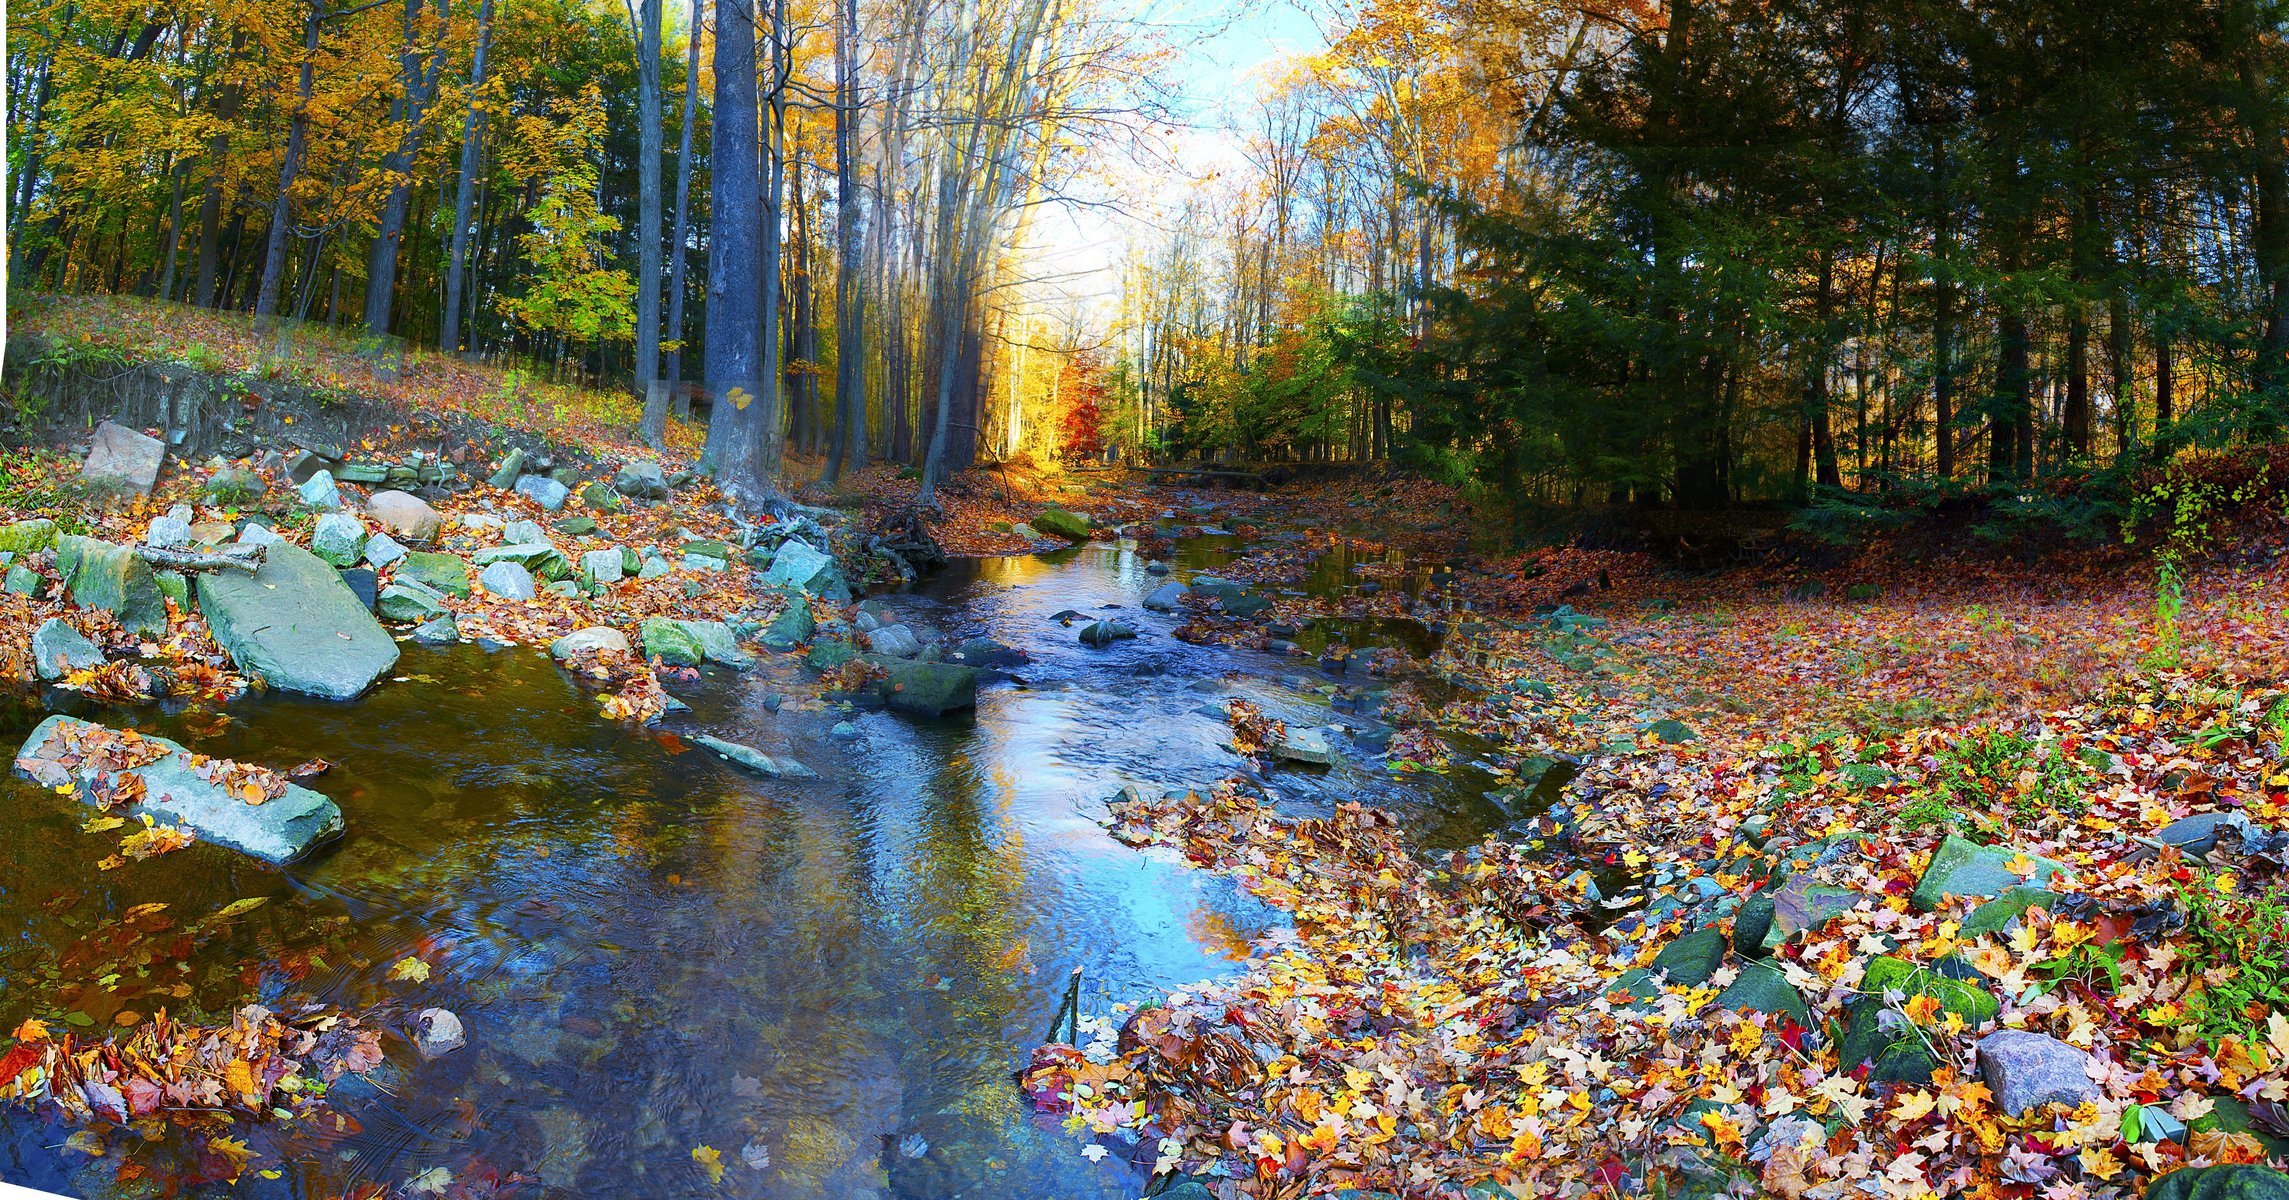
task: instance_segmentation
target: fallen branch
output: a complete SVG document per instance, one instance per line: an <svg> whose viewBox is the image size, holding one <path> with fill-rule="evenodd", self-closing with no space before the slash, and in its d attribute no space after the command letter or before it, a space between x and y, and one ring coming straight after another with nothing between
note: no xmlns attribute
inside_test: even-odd
<svg viewBox="0 0 2289 1200"><path fill-rule="evenodd" d="M258 571L263 559L262 546L235 547L221 552L211 553L172 550L140 545L133 550L135 556L155 568L188 573L207 571L232 570L253 574Z"/></svg>

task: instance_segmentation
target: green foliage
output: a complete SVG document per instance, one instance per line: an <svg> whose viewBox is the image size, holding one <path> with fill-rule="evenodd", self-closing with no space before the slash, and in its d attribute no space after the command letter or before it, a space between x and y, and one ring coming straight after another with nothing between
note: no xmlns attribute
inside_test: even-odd
<svg viewBox="0 0 2289 1200"><path fill-rule="evenodd" d="M2146 656L2144 665L2150 670L2168 670L2178 668L2183 662L2183 646L2178 621L2184 602L2184 587L2176 559L2166 557L2158 564L2154 613L2154 642Z"/></svg>
<svg viewBox="0 0 2289 1200"><path fill-rule="evenodd" d="M527 264L520 295L505 296L498 302L502 313L533 332L553 334L578 347L633 337L635 283L626 272L606 267L606 236L621 229L619 218L603 214L598 206L596 161L605 133L605 110L600 86L592 82L575 97L554 105L554 121L536 115L518 118L519 150L511 169L538 179L543 190L529 215L532 228L518 239Z"/></svg>
<svg viewBox="0 0 2289 1200"><path fill-rule="evenodd" d="M2203 981L2201 990L2190 994L2187 1003L2201 1033L2210 1038L2263 1036L2263 1014L2269 1011L2289 1012L2289 903L2277 889L2264 889L2252 895L2219 887L2219 878L2210 875L2181 891L2180 900L2188 915L2188 930L2201 953L2184 961L2184 967Z"/></svg>

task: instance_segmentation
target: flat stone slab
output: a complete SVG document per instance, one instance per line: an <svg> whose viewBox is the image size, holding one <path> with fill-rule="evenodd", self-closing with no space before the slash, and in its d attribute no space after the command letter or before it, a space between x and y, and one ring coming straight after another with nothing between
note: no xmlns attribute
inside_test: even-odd
<svg viewBox="0 0 2289 1200"><path fill-rule="evenodd" d="M188 827L202 840L273 863L290 863L344 832L343 816L334 802L319 793L289 783L284 794L253 806L201 773L190 750L166 738L137 735L166 754L146 764L120 772L142 778L145 798L123 809L127 815ZM26 740L14 761L16 771L50 788L76 784L82 797L92 797L96 768L81 761L73 743L89 740L106 741L118 736L105 727L61 714L49 717ZM225 760L205 760L210 764L232 765Z"/></svg>
<svg viewBox="0 0 2289 1200"><path fill-rule="evenodd" d="M107 420L100 423L92 434L90 451L83 463L82 476L92 480L113 480L139 496L147 496L154 485L165 455L165 444L158 439Z"/></svg>
<svg viewBox="0 0 2289 1200"><path fill-rule="evenodd" d="M245 673L259 676L274 688L334 699L355 699L397 663L398 646L330 564L289 542L269 544L261 568L252 575L228 571L201 573L198 578L199 605L218 643Z"/></svg>
<svg viewBox="0 0 2289 1200"><path fill-rule="evenodd" d="M789 758L776 758L754 748L704 734L693 734L689 740L742 767L770 777L779 778L815 778L817 773L804 765Z"/></svg>

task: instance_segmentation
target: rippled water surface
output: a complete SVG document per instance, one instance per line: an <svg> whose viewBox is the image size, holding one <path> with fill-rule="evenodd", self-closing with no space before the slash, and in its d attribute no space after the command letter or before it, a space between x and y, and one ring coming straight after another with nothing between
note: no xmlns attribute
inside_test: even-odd
<svg viewBox="0 0 2289 1200"><path fill-rule="evenodd" d="M791 658L670 686L696 710L645 736L608 724L539 650L405 647L398 681L349 706L265 696L213 712L85 711L224 755L282 768L315 757L337 764L311 783L342 805L350 834L322 856L284 872L208 846L103 873L113 837L80 833L87 812L18 778L0 785L0 1027L74 1011L107 1025L121 1009L215 1019L240 1003L304 990L402 1028L410 1011L437 1004L461 1015L470 1045L433 1062L393 1035L387 1067L334 1093L358 1130L328 1139L290 1127L252 1129L259 1171L188 1194L329 1198L363 1181L397 1185L427 1170L523 1172L528 1197L1115 1197L1136 1195L1140 1180L1080 1159L1075 1141L1027 1111L1009 1078L1045 1031L1075 967L1092 1010L1230 972L1280 917L1221 880L1113 842L1096 822L1117 787L1204 787L1239 766L1208 703L1239 694L1304 724L1342 721L1311 688L1329 681L1301 660L1191 646L1167 636L1174 619L1136 607L1158 580L1132 552L1101 544L1056 555L965 561L890 604L953 639L982 632L1036 656L1013 680L982 689L976 712L938 723L822 706ZM64 1149L68 1128L0 1109L0 1178L84 1197L161 1194L167 1146ZM1406 808L1427 843L1467 842L1498 818L1470 777L1400 785L1373 762L1273 777L1282 801L1302 812L1350 798ZM761 781L681 743L673 730L709 732L807 762L819 780ZM131 906L159 903L178 926L255 895L272 901L197 944L163 930L121 945L111 936ZM1092 652L1051 614L1108 607L1146 636ZM1344 631L1352 645L1431 644L1422 625L1387 621ZM1179 575L1227 558L1229 538L1180 542ZM43 713L25 702L0 710L0 738L16 746ZM436 965L424 984L384 982L389 963L416 952ZM712 1185L691 1160L694 1146L719 1149L728 1173ZM1308 585L1326 591L1357 582L1335 558ZM836 741L827 730L848 715L860 736Z"/></svg>

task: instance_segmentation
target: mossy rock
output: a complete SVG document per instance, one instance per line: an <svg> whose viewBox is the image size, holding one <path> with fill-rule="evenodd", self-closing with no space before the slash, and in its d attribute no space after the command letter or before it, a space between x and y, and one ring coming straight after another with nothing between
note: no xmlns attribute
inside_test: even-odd
<svg viewBox="0 0 2289 1200"><path fill-rule="evenodd" d="M766 629L760 639L765 646L780 650L791 650L806 644L813 636L816 629L815 619L807 603L798 600L789 605Z"/></svg>
<svg viewBox="0 0 2289 1200"><path fill-rule="evenodd" d="M1839 1058L1847 1070L1864 1063L1871 1064L1870 1081L1920 1084L1928 1082L1937 1063L1914 1033L1895 1033L1883 1026L1883 996L1894 991L1906 997L1928 996L1939 1001L1942 1014L1953 1014L1974 1029L1995 1019L2000 1003L1979 981L1977 972L1959 959L1943 959L1926 968L1889 954L1871 961L1860 986L1863 995L1851 1004L1838 1042Z"/></svg>
<svg viewBox="0 0 2289 1200"><path fill-rule="evenodd" d="M2145 1200L2289 1200L2289 1174L2254 1164L2229 1164L2207 1167L2182 1169L2161 1177L2149 1185L2144 1194Z"/></svg>
<svg viewBox="0 0 2289 1200"><path fill-rule="evenodd" d="M268 486L259 474L243 468L228 468L217 472L206 481L201 491L209 502L224 506L242 506L264 497Z"/></svg>
<svg viewBox="0 0 2289 1200"><path fill-rule="evenodd" d="M454 555L440 552L410 551L396 564L395 579L399 582L418 583L434 590L463 598L470 596L472 589L466 564Z"/></svg>
<svg viewBox="0 0 2289 1200"><path fill-rule="evenodd" d="M1706 983L1723 964L1727 943L1723 933L1714 926L1706 926L1675 939L1660 951L1650 965L1653 971L1666 976L1669 983L1675 986L1696 986Z"/></svg>
<svg viewBox="0 0 2289 1200"><path fill-rule="evenodd" d="M1089 539L1090 523L1076 514L1058 507L1050 507L1032 519L1030 523L1036 529L1072 542L1083 542Z"/></svg>
<svg viewBox="0 0 2289 1200"><path fill-rule="evenodd" d="M2016 887L1974 909L1961 925L1960 934L1966 938L2002 932L2031 908L2048 908L2059 897L2047 889L2032 887Z"/></svg>
<svg viewBox="0 0 2289 1200"><path fill-rule="evenodd" d="M1805 1028L1812 1028L1812 1015L1800 993L1789 983L1781 970L1767 962L1754 962L1744 968L1734 982L1718 995L1715 1002L1719 1007L1736 1011L1755 1012L1784 1017Z"/></svg>
<svg viewBox="0 0 2289 1200"><path fill-rule="evenodd" d="M585 505L592 509L608 513L618 512L624 505L622 497L608 484L602 481L588 483L582 490L580 494Z"/></svg>
<svg viewBox="0 0 2289 1200"><path fill-rule="evenodd" d="M831 638L814 642L806 655L805 664L812 670L823 673L839 668L857 657L858 653L853 644L845 639Z"/></svg>
<svg viewBox="0 0 2289 1200"><path fill-rule="evenodd" d="M639 635L644 654L669 665L698 666L705 658L705 646L683 621L657 616L644 619L639 628Z"/></svg>
<svg viewBox="0 0 2289 1200"><path fill-rule="evenodd" d="M2009 865L2022 856L2008 846L1982 846L1951 833L1937 848L1910 898L1916 910L1927 912L1937 912L1950 896L1987 899L2032 882L2035 886L2047 886L2059 875L2072 875L2064 865L2027 855L2028 876L2012 870Z"/></svg>
<svg viewBox="0 0 2289 1200"><path fill-rule="evenodd" d="M2275 1157L2289 1155L2289 1138L2283 1138L2260 1125L2246 1102L2234 1096L2213 1097L2213 1106L2210 1111L2188 1123L2191 1130L2199 1132L2234 1133L2245 1134L2255 1138L2265 1146L2269 1155Z"/></svg>
<svg viewBox="0 0 2289 1200"><path fill-rule="evenodd" d="M15 553L29 553L52 548L57 544L57 528L54 521L42 518L20 521L0 528L0 552Z"/></svg>

